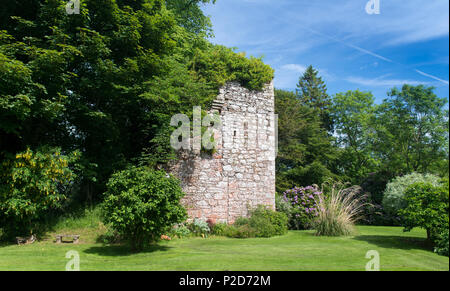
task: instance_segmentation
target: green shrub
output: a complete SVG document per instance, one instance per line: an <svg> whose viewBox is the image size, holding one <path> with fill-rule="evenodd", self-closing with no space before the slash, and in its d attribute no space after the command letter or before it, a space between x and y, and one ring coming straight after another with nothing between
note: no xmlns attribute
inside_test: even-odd
<svg viewBox="0 0 450 291"><path fill-rule="evenodd" d="M230 226L227 231L227 235L228 237L237 238L253 238L257 236L257 232L254 228L249 225L244 225L236 226L232 225L234 226Z"/></svg>
<svg viewBox="0 0 450 291"><path fill-rule="evenodd" d="M3 161L0 165L0 228L3 227L4 234L6 238L18 235L28 235L39 228L50 211L61 208L63 204L67 199L76 176L70 165L78 160L79 153L75 152L70 155L62 155L59 149L42 148L42 149L35 151L29 149Z"/></svg>
<svg viewBox="0 0 450 291"><path fill-rule="evenodd" d="M172 229L170 233L171 236L174 237L182 238L187 237L191 235L191 232L189 228L185 225L181 224Z"/></svg>
<svg viewBox="0 0 450 291"><path fill-rule="evenodd" d="M207 237L211 230L207 222L197 218L195 218L194 221L187 226L190 231L195 235L200 236Z"/></svg>
<svg viewBox="0 0 450 291"><path fill-rule="evenodd" d="M419 182L426 183L430 183L434 186L438 186L440 183L440 177L430 174L411 173L413 174L406 175L396 178L386 185L386 189L384 192L382 204L385 211L390 215L397 215L399 210L406 207L406 203L404 199L405 192L408 187L413 184Z"/></svg>
<svg viewBox="0 0 450 291"><path fill-rule="evenodd" d="M275 198L276 206L276 211L284 213L289 217L291 215L292 211L292 205L281 197L281 196L277 194Z"/></svg>
<svg viewBox="0 0 450 291"><path fill-rule="evenodd" d="M288 217L283 213L274 211L264 206L260 205L258 207L250 211L250 218L242 217L236 219L233 225L229 225L224 223L215 224L212 231L215 235L224 236L232 238L244 238L263 237L265 238L280 235L284 235L288 229Z"/></svg>
<svg viewBox="0 0 450 291"><path fill-rule="evenodd" d="M228 224L224 223L217 223L213 225L211 229L211 233L218 236L226 236L226 232L228 227Z"/></svg>
<svg viewBox="0 0 450 291"><path fill-rule="evenodd" d="M258 207L250 212L249 226L255 230L256 237L269 237L286 234L288 230L288 217L283 213L274 211L264 206L260 205Z"/></svg>
<svg viewBox="0 0 450 291"><path fill-rule="evenodd" d="M186 211L180 203L180 199L184 196L178 180L161 171L155 171L146 167L134 167L117 173L112 176L107 184L107 190L102 208L104 213L103 218L104 223L108 225L124 239L130 243L133 250L138 251L142 250L145 245L150 242L159 240L161 235L169 231L173 225L183 222L186 217Z"/></svg>
<svg viewBox="0 0 450 291"><path fill-rule="evenodd" d="M380 171L368 174L368 175L360 184L360 185L365 193L370 193L371 203L377 205L381 205L383 200L384 194L387 184L396 176L387 170L380 170Z"/></svg>
<svg viewBox="0 0 450 291"><path fill-rule="evenodd" d="M322 193L317 199L318 211L318 215L314 222L314 227L317 236L339 236L350 235L354 233L354 222L360 219L364 209L365 201L364 197L359 195L359 191L354 188L342 189L342 185L335 185L330 189L330 193L326 198Z"/></svg>
<svg viewBox="0 0 450 291"><path fill-rule="evenodd" d="M411 185L405 190L404 199L406 205L405 208L399 210L399 214L406 232L416 227L420 227L427 230L427 239L434 240L442 231L442 229L448 228L449 222L449 182L436 186L430 183L417 182Z"/></svg>
<svg viewBox="0 0 450 291"><path fill-rule="evenodd" d="M236 219L233 225L237 227L243 226L244 225L248 225L250 223L250 219L245 217L240 217Z"/></svg>
<svg viewBox="0 0 450 291"><path fill-rule="evenodd" d="M215 234L219 236L225 236L231 238L241 238L239 239L248 238L252 238L256 237L256 230L251 227L247 224L239 225L232 224L234 225L221 224L220 228L217 230Z"/></svg>
<svg viewBox="0 0 450 291"><path fill-rule="evenodd" d="M441 255L449 257L449 230L448 228L441 233L436 241L435 250L435 252Z"/></svg>
<svg viewBox="0 0 450 291"><path fill-rule="evenodd" d="M120 236L116 231L109 229L108 229L106 233L101 235L97 238L97 242L99 243L108 244L116 244L121 242L122 240Z"/></svg>

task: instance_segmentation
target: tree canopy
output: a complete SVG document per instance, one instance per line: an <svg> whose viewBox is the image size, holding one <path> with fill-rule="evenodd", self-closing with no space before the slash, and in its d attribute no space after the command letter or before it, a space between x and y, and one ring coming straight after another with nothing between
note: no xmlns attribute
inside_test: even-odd
<svg viewBox="0 0 450 291"><path fill-rule="evenodd" d="M65 8L67 0L28 0L24 1L8 1L1 9L0 31L0 159L7 159L28 148L34 150L44 145L60 147L64 155L79 150L82 156L77 166L84 171L79 175L81 191L94 198L104 191L106 181L113 172L122 169L132 161L142 159L153 165L167 162L171 152L169 140L169 121L172 114L192 112L192 106L201 106L206 110L217 94L219 87L228 81L234 80L251 89L259 90L273 78L273 70L258 58L248 58L227 48L209 43L207 36L211 29L209 18L203 14L200 5L216 2L205 0L81 0L80 14L67 14Z"/></svg>

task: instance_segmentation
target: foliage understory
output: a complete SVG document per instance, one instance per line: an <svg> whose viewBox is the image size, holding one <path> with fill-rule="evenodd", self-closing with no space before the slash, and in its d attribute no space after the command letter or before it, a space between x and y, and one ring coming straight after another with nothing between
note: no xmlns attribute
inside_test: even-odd
<svg viewBox="0 0 450 291"><path fill-rule="evenodd" d="M107 245L97 242L99 237L107 231L99 222L97 215L91 213L81 220L71 219L59 223L54 231L48 234L48 238L30 245L19 246L13 245L0 246L0 270L64 270L68 259L64 258L67 251L74 250L79 252L81 261L80 270L195 270L199 271L224 270L242 271L251 270L346 270L364 271L367 261L365 254L370 250L377 250L381 257L381 270L449 270L449 258L435 254L426 241L426 231L417 228L410 233L404 233L400 227L389 227L357 226L357 235L349 237L316 237L313 231L290 231L287 235L270 238L254 238L243 240L212 236L207 238L195 237L179 239L176 238L147 246L140 254L132 253L126 245ZM67 244L57 245L53 243L53 234L74 233L81 234L80 245Z"/></svg>

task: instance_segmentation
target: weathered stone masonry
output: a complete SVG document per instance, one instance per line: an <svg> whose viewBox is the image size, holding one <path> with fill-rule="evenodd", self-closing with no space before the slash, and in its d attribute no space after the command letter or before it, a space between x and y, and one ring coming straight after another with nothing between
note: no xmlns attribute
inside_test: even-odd
<svg viewBox="0 0 450 291"><path fill-rule="evenodd" d="M248 209L261 204L274 208L275 202L275 143L276 119L274 113L274 93L273 84L267 85L263 91L251 91L242 87L237 83L232 82L225 85L221 90L212 107L211 112L219 113L222 124L221 129L215 133L216 151L213 155L205 154L184 153L182 158L177 163L171 167L171 172L180 178L185 195L183 202L191 219L196 218L218 222L234 222L236 218L248 215Z"/></svg>

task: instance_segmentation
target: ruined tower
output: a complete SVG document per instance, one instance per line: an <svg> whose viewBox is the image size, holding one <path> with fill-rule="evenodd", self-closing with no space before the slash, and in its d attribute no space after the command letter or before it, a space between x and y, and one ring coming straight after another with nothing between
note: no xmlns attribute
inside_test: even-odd
<svg viewBox="0 0 450 291"><path fill-rule="evenodd" d="M186 195L182 201L186 208L191 219L196 218L218 222L233 223L237 217L248 216L248 209L262 204L275 208L275 165L277 120L274 113L274 91L273 84L266 85L262 91L250 91L234 81L222 87L219 94L213 104L210 112L219 114L221 122L220 130L215 131L216 150L214 154L185 152L179 161L172 165L170 171L181 180L182 187Z"/></svg>

